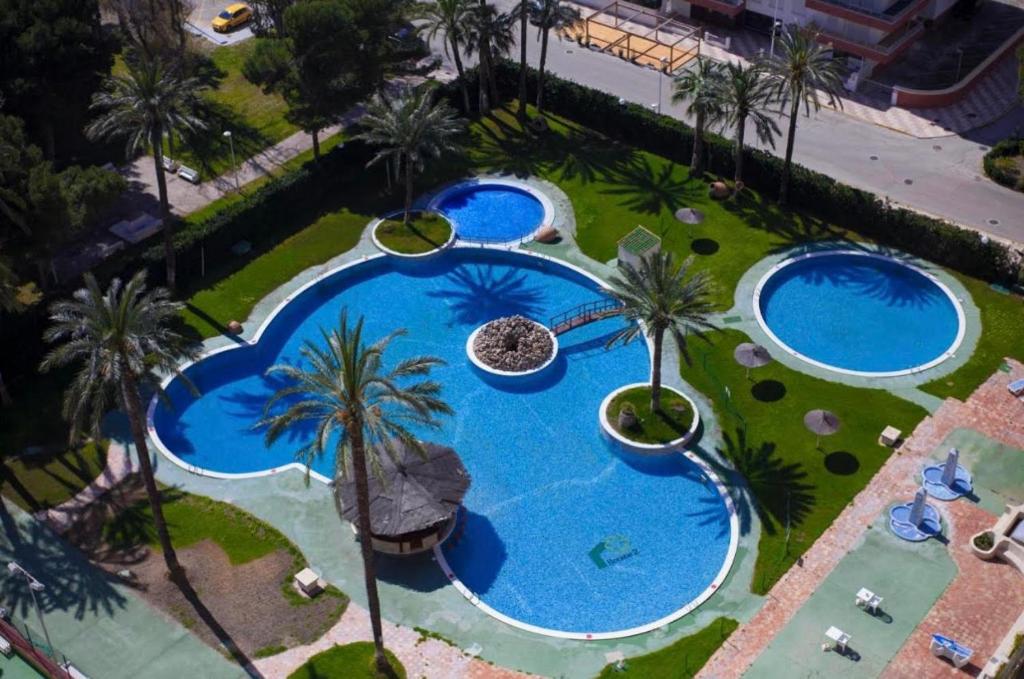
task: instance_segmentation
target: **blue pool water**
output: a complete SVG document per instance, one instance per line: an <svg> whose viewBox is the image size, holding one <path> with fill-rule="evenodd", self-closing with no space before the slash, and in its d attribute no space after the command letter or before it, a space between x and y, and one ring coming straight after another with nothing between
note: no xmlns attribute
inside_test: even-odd
<svg viewBox="0 0 1024 679"><path fill-rule="evenodd" d="M679 456L653 464L624 459L599 434L597 410L605 395L618 386L647 378L649 355L642 341L607 351L602 346L622 320L607 319L560 336L561 352L552 367L526 389L503 390L483 382L465 355L465 342L474 328L496 317L518 312L546 323L548 316L601 295L592 281L559 265L516 253L458 248L405 273L381 257L331 276L297 297L272 322L258 345L212 355L186 371L203 394L196 399L177 381L169 386L175 410L158 405L153 421L161 441L185 462L210 470L235 473L263 470L290 462L303 437L286 438L268 449L253 426L274 386L262 374L273 363L298 361L301 341L318 337L318 327L335 325L341 307L366 316L366 337L375 338L402 326L410 333L394 342L387 358L393 361L416 354L438 355L449 363L433 375L443 386L443 395L456 411L439 432L420 432L425 438L455 447L473 479L465 502L463 534L445 548L446 559L462 581L493 609L532 625L572 632L617 631L657 620L683 607L709 585L723 565L730 542L729 514L723 501L696 465ZM313 467L330 476L333 459L321 459Z"/></svg>
<svg viewBox="0 0 1024 679"><path fill-rule="evenodd" d="M538 199L525 190L510 186L486 184L468 184L445 196L437 206L438 210L444 214L453 222L456 233L461 239L491 242L501 242L516 241L531 235L540 226L544 216L544 208Z"/></svg>
<svg viewBox="0 0 1024 679"><path fill-rule="evenodd" d="M944 290L921 272L892 260L846 253L839 253L804 259L783 267L766 282L760 300L761 313L767 325L780 341L808 358L833 367L869 373L893 372L915 368L937 359L950 349L958 334L960 323L956 307Z"/></svg>

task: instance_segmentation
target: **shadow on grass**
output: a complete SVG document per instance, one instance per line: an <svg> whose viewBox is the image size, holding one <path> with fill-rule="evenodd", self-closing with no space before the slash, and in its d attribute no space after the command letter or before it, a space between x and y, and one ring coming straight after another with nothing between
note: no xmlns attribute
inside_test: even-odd
<svg viewBox="0 0 1024 679"><path fill-rule="evenodd" d="M213 614L205 605L190 583L187 573L175 579L175 584L186 600L192 607L200 619L210 630L235 662L239 664L247 674L255 679L262 679L263 675L253 666L251 660L238 646L228 631L224 629Z"/></svg>
<svg viewBox="0 0 1024 679"><path fill-rule="evenodd" d="M766 403L776 402L784 398L787 392L785 385L781 381L769 379L760 381L751 386L751 395L758 401Z"/></svg>

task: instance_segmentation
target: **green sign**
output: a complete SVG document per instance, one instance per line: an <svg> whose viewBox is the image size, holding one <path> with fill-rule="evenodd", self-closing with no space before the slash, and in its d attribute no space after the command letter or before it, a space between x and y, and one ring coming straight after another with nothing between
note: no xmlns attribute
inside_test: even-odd
<svg viewBox="0 0 1024 679"><path fill-rule="evenodd" d="M639 553L637 549L633 549L627 536L617 534L606 537L590 550L589 557L600 570L626 559Z"/></svg>

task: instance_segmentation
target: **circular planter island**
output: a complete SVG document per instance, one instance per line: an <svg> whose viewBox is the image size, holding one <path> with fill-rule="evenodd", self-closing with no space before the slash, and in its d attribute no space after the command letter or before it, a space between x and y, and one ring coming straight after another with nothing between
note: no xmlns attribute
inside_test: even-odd
<svg viewBox="0 0 1024 679"><path fill-rule="evenodd" d="M492 320L479 327L470 334L466 346L467 355L474 366L483 375L497 381L516 381L520 378L539 375L554 363L558 350L558 339L546 326L530 319L517 315Z"/></svg>
<svg viewBox="0 0 1024 679"><path fill-rule="evenodd" d="M409 225L403 222L404 212L400 210L385 215L371 223L371 236L375 246L384 253L394 257L413 260L430 258L451 246L456 237L456 233L448 219L444 215L434 212L416 211L411 213Z"/></svg>
<svg viewBox="0 0 1024 679"><path fill-rule="evenodd" d="M650 412L650 383L634 383L619 388L609 394L602 402L599 414L600 424L605 435L628 450L641 453L663 453L676 451L691 440L699 427L699 414L696 405L690 397L670 387L661 385L661 414Z"/></svg>

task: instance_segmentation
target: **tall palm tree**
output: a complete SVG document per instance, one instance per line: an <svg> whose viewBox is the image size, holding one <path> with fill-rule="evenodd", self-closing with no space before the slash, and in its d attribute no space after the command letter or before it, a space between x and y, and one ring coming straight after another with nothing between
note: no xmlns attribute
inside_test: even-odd
<svg viewBox="0 0 1024 679"><path fill-rule="evenodd" d="M495 72L497 60L508 53L515 41L513 29L514 19L513 14L500 12L485 0L480 0L479 4L474 6L468 17L467 28L467 52L478 55L479 65L479 109L482 115L486 113L498 102L497 86Z"/></svg>
<svg viewBox="0 0 1024 679"><path fill-rule="evenodd" d="M175 131L194 131L205 128L205 123L195 115L200 91L206 87L200 79L182 76L158 58L135 57L127 60L127 74L123 76L108 75L101 90L93 96L91 108L102 113L86 126L86 134L91 139L106 139L126 137L128 154L133 155L148 144L153 157L160 205L160 215L163 222L164 244L168 286L173 290L176 282L173 240L173 224L170 213L166 182L163 170L163 135Z"/></svg>
<svg viewBox="0 0 1024 679"><path fill-rule="evenodd" d="M6 257L0 257L0 312L16 312L21 310L22 306L17 295L17 279ZM0 406L6 406L12 404L12 399L0 372Z"/></svg>
<svg viewBox="0 0 1024 679"><path fill-rule="evenodd" d="M527 28L530 12L530 0L521 0L516 10L516 14L520 24L520 34L519 38L520 54L519 84L517 118L520 123L525 123L527 115Z"/></svg>
<svg viewBox="0 0 1024 679"><path fill-rule="evenodd" d="M384 355L393 338L406 334L404 330L397 331L368 345L364 344L362 317L351 328L343 308L338 327L330 331L323 330L320 344L308 340L301 350L303 365L286 364L273 366L267 373L284 379L287 384L275 393L267 403L261 426L265 426L268 445L290 430L312 425L316 433L296 451L296 458L306 465L308 471L314 460L330 455L334 456L334 499L337 512L342 515L341 480L352 473L355 478L360 545L378 670L386 673L390 669L384 651L380 609L371 536L368 468L379 472L381 455L395 455L394 440L426 455L422 445L407 427L411 424L435 429L439 426L438 415L452 413L451 409L440 397L440 385L426 378L432 369L444 363L438 358L421 356L399 361L390 371L383 368ZM425 378L411 384L409 378Z"/></svg>
<svg viewBox="0 0 1024 679"><path fill-rule="evenodd" d="M361 122L365 130L354 137L381 148L369 162L368 166L390 158L404 172L406 193L404 207L404 222L408 225L413 197L413 178L415 173L423 170L428 157L438 158L443 152L457 148L456 138L464 127L463 121L456 117L454 110L444 101L434 103L431 91L422 90L388 100L378 94L367 106Z"/></svg>
<svg viewBox="0 0 1024 679"><path fill-rule="evenodd" d="M663 251L643 258L639 268L629 265L623 266L623 275L610 278L611 295L623 305L622 315L629 323L611 337L606 346L630 342L642 333L641 322L653 343L651 394L651 409L660 412L662 347L666 332L671 334L683 356L687 358L686 337L691 333L701 336L705 330L716 329L708 318L713 308L709 300L711 281L706 272L689 273L692 257L677 266L671 253Z"/></svg>
<svg viewBox="0 0 1024 679"><path fill-rule="evenodd" d="M434 2L423 5L418 16L426 22L424 27L428 40L433 40L438 34L442 34L445 53L453 58L458 73L463 99L464 112L468 115L471 110L469 92L465 77L465 70L461 56L469 16L472 10L472 0L435 0Z"/></svg>
<svg viewBox="0 0 1024 679"><path fill-rule="evenodd" d="M672 99L673 103L687 103L687 114L695 117L694 138L690 168L691 175L700 178L704 173L704 135L707 126L715 123L721 114L719 96L723 71L721 64L706 57L698 57L694 68L686 69L683 74L675 79Z"/></svg>
<svg viewBox="0 0 1024 679"><path fill-rule="evenodd" d="M122 409L127 415L158 538L169 574L177 581L183 574L170 538L153 472L146 436L145 415L141 394L144 389L162 394L160 375L178 371L178 364L197 356L199 348L173 329L183 305L172 300L166 288L147 289L145 271L140 271L125 285L117 278L104 293L91 273L85 274L85 287L76 291L71 299L54 303L50 310L51 326L44 332L44 340L57 346L48 353L41 365L43 371L78 363L80 368L64 395L63 414L70 424L72 439L76 438L85 430L92 434L98 433L101 419L113 406Z"/></svg>
<svg viewBox="0 0 1024 679"><path fill-rule="evenodd" d="M755 132L759 140L774 147L775 142L774 138L779 132L778 126L768 113L768 109L774 101L774 86L760 65L745 66L727 62L717 95L722 112L723 125L735 128L735 173L734 178L737 183L742 182L744 140L746 123L749 118L753 122Z"/></svg>
<svg viewBox="0 0 1024 679"><path fill-rule="evenodd" d="M775 55L767 63L768 72L776 79L776 94L783 109L789 104L789 122L783 171L780 187L779 202L784 205L787 200L798 113L802 103L806 117L810 115L811 106L816 113L821 107L823 97L830 105L842 104L838 94L842 85L842 76L838 62L832 59L831 50L818 42L816 34L792 24L786 28L780 37Z"/></svg>
<svg viewBox="0 0 1024 679"><path fill-rule="evenodd" d="M554 30L559 37L564 31L579 22L581 16L578 9L564 0L538 0L531 5L531 23L539 28L538 38L541 43L541 49L538 72L536 106L539 114L542 110L543 106L544 79L550 31Z"/></svg>

